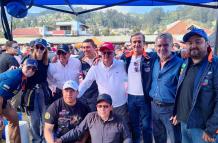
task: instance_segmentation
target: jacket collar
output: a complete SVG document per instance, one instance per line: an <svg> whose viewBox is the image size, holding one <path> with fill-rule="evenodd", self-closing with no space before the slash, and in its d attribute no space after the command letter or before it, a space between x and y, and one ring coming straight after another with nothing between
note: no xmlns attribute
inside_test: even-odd
<svg viewBox="0 0 218 143"><path fill-rule="evenodd" d="M135 53L132 49L131 51L126 53L125 56L127 58L132 57ZM144 51L143 52L142 56L147 59L150 59L149 55Z"/></svg>

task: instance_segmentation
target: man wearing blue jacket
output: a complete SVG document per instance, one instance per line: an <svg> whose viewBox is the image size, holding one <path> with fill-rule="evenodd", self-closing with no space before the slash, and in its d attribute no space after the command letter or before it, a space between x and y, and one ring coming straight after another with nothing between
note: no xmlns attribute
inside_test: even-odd
<svg viewBox="0 0 218 143"><path fill-rule="evenodd" d="M9 139L11 143L21 143L20 133L19 129L18 114L17 116L16 110L11 107L10 108L10 104L7 104L7 100L8 100L15 96L20 90L25 90L26 82L27 78L32 76L34 75L37 68L37 61L32 59L27 59L22 66L23 67L15 70L10 70L0 74L0 116L4 116L9 122L8 128L9 134Z"/></svg>
<svg viewBox="0 0 218 143"><path fill-rule="evenodd" d="M207 35L203 29L194 28L184 35L183 40L186 44L189 51L190 56L183 64L181 69L180 74L179 80L177 88L176 104L174 111L174 116L172 119L172 123L177 124L179 120L181 123L182 143L201 143L214 142L215 140L216 131L218 128L218 58L212 55L212 51L209 44Z"/></svg>

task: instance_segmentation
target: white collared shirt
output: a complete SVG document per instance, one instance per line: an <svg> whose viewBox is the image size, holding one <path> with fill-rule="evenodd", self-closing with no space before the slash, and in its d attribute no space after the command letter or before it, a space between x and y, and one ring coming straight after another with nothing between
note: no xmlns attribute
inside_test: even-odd
<svg viewBox="0 0 218 143"><path fill-rule="evenodd" d="M79 76L81 69L81 63L78 59L71 57L70 57L67 64L65 66L61 64L59 60L55 63L51 63L49 64L48 73L48 79L49 85L51 88L55 88L56 87L60 89L62 89L63 86L66 81L70 80L74 80L78 82L79 80Z"/></svg>
<svg viewBox="0 0 218 143"><path fill-rule="evenodd" d="M84 93L91 85L93 81L97 81L96 82L98 86L99 94L101 94L105 93L110 95L112 99L113 108L114 107L118 107L124 105L127 101L126 87L127 81L127 75L125 69L124 64L122 61L113 59L113 63L110 67L106 67L103 63L104 62L100 62L96 65L91 67L86 76L83 82L80 84L79 89L79 96L77 97L81 97Z"/></svg>
<svg viewBox="0 0 218 143"><path fill-rule="evenodd" d="M143 96L144 95L142 83L141 74L140 66L141 62L141 57L143 56L132 56L129 66L128 71L128 94L139 96Z"/></svg>

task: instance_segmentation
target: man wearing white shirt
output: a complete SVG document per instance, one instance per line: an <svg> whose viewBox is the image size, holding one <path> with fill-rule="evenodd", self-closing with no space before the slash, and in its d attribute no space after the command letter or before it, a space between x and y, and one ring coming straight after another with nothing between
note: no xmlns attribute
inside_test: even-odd
<svg viewBox="0 0 218 143"><path fill-rule="evenodd" d="M62 88L65 82L69 80L79 81L79 76L81 69L81 64L80 60L76 59L77 58L70 57L70 51L68 45L62 44L63 45L59 45L57 49L57 53L58 61L55 63L51 63L49 64L48 73L48 79L49 85L53 91L54 99L55 100L61 97L62 95Z"/></svg>
<svg viewBox="0 0 218 143"><path fill-rule="evenodd" d="M98 86L99 94L110 94L112 98L113 102L112 104L114 108L113 112L120 115L128 121L127 104L126 86L127 82L127 75L125 69L124 64L122 61L114 59L114 46L112 43L108 42L104 42L100 47L100 51L102 55L102 61L98 63L98 64L91 67L86 76L83 82L80 84L79 89L79 95L81 96L91 85L95 80Z"/></svg>

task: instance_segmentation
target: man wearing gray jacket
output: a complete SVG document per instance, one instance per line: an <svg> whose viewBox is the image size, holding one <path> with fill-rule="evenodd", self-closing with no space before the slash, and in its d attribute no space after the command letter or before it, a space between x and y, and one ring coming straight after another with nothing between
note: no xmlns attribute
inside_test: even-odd
<svg viewBox="0 0 218 143"><path fill-rule="evenodd" d="M82 122L76 128L71 130L60 138L55 141L55 143L60 143L64 142L73 141L80 137L85 131L89 130L91 137L91 142L94 143L132 143L131 135L128 128L126 124L127 123L122 120L122 118L112 113L112 100L110 96L111 95L103 94L98 96L96 108L97 106L97 112L93 112L88 114Z"/></svg>

